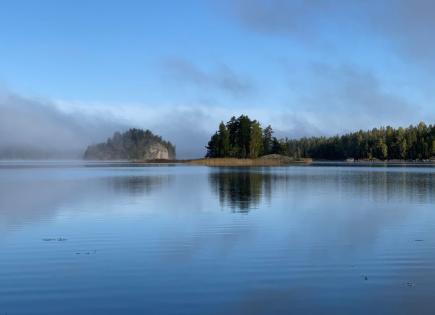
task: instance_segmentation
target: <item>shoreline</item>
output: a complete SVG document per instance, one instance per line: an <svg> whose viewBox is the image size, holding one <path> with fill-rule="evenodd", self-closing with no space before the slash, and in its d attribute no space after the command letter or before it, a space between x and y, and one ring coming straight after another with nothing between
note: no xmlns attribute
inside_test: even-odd
<svg viewBox="0 0 435 315"><path fill-rule="evenodd" d="M205 166L226 166L230 167L245 166L289 166L293 165L318 166L336 165L339 166L435 166L435 160L419 161L395 160L379 161L381 160L363 160L347 161L313 160L308 158L302 159L294 159L287 157L285 158L275 158L265 159L261 158L255 159L220 158L204 158L180 160L143 160L127 161L136 164L179 164Z"/></svg>
<svg viewBox="0 0 435 315"><path fill-rule="evenodd" d="M199 158L201 159L169 160L160 159L156 160L85 160L81 159L73 160L0 160L0 168L13 166L22 167L35 165L39 167L52 165L58 167L67 165L76 166L103 166L107 165L126 166L142 166L175 165L198 166L221 167L272 167L295 166L327 166L350 167L435 167L435 160L417 161L396 160L384 161L377 160L373 161L366 160L348 161L315 160L307 159L275 159L270 158L248 159L226 158Z"/></svg>
<svg viewBox="0 0 435 315"><path fill-rule="evenodd" d="M192 165L217 166L279 166L292 165L311 164L313 160L309 159L298 159L282 158L264 159L260 158L256 159L248 159L226 158L205 158L199 159L191 160L185 163Z"/></svg>
<svg viewBox="0 0 435 315"><path fill-rule="evenodd" d="M378 160L363 160L347 161L313 160L308 158L302 159L294 159L287 157L285 158L265 158L249 159L227 158L207 158L178 160L146 160L130 161L131 163L138 164L179 164L205 166L226 166L230 167L245 166L289 166L293 165L318 166L326 165L349 166L435 166L435 160L419 161L395 160L388 160L384 161Z"/></svg>

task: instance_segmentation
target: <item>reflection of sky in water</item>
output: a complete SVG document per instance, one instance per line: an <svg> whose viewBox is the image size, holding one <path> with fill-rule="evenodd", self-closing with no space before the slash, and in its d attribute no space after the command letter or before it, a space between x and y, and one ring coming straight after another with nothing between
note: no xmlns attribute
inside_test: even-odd
<svg viewBox="0 0 435 315"><path fill-rule="evenodd" d="M242 168L171 167L72 167L0 168L0 280L0 313L20 314L28 312L46 314L111 314L128 313L191 314L261 314L299 312L316 314L386 312L404 314L418 310L420 314L429 314L435 305L431 298L435 282L434 230L435 222L434 168L371 168L331 167ZM43 242L42 238L63 237L68 241Z"/></svg>

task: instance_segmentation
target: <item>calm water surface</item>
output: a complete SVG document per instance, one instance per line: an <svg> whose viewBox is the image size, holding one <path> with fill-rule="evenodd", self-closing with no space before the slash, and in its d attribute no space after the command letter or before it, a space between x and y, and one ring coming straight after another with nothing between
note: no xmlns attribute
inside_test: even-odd
<svg viewBox="0 0 435 315"><path fill-rule="evenodd" d="M31 314L366 314L435 314L435 167L343 167L331 166L267 168L211 168L195 166L162 166L134 167L121 164L41 163L4 163L0 164L0 315Z"/></svg>

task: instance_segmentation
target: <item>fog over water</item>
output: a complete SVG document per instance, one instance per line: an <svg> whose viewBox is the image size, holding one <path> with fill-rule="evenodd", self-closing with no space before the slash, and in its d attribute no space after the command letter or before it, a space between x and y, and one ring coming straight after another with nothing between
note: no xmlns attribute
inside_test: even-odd
<svg viewBox="0 0 435 315"><path fill-rule="evenodd" d="M40 152L43 157L43 152L47 152L48 157L55 157L59 156L70 157L80 157L87 145L97 141L102 141L112 134L115 130L123 127L122 123L116 123L102 117L84 115L79 112L67 114L63 112L52 102L44 100L34 100L7 92L2 92L0 95L0 135L0 150L18 150L25 157L27 150L32 158L32 151Z"/></svg>

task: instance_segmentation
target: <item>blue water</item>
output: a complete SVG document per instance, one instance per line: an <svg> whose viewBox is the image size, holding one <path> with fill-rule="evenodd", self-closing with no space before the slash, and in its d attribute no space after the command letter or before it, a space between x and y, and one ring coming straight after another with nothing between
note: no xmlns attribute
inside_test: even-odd
<svg viewBox="0 0 435 315"><path fill-rule="evenodd" d="M196 166L135 166L121 163L85 164L78 162L1 162L0 167L0 315L31 314L371 314L435 314L435 167L364 167L326 166L259 168L212 168Z"/></svg>

